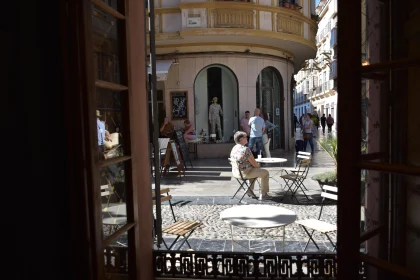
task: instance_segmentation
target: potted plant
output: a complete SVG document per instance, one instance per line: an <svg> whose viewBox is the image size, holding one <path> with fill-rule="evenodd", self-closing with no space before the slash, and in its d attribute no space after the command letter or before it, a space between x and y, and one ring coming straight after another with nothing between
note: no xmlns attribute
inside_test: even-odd
<svg viewBox="0 0 420 280"><path fill-rule="evenodd" d="M319 16L317 15L311 14L311 19L317 22L319 22Z"/></svg>
<svg viewBox="0 0 420 280"><path fill-rule="evenodd" d="M330 171L315 175L311 178L315 180L321 185L329 185L336 186L337 182L337 138L338 137L329 135L329 136L318 141L317 141L319 144L330 156L333 159L335 168L334 167L334 171Z"/></svg>

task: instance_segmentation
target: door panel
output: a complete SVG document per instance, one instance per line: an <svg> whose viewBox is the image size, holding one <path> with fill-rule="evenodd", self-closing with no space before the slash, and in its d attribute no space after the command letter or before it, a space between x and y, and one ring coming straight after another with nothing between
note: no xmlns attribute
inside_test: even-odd
<svg viewBox="0 0 420 280"><path fill-rule="evenodd" d="M280 117L281 113L280 98L280 91L279 82L274 71L269 68L265 68L260 74L258 78L257 85L257 92L256 96L257 100L257 107L260 108L263 113L267 113L269 121L278 126L280 126ZM269 134L270 139L271 137L270 149L276 149L280 148L280 136L279 129L275 127Z"/></svg>

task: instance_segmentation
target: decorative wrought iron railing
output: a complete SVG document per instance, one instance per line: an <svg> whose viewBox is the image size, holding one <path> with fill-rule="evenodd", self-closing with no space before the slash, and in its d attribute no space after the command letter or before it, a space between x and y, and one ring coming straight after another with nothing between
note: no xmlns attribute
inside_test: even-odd
<svg viewBox="0 0 420 280"><path fill-rule="evenodd" d="M230 252L207 252L203 251L199 252L189 251L154 251L154 261L155 277L160 278L180 278L203 279L209 278L218 279L224 279L228 278L239 279L335 279L337 275L337 258L336 254L330 253L270 253ZM366 274L363 263L360 267L360 279L366 279Z"/></svg>
<svg viewBox="0 0 420 280"><path fill-rule="evenodd" d="M228 252L194 251L179 251L157 250L153 252L153 265L156 278L224 279L335 279L337 276L337 255L334 253L299 253L295 252L277 253ZM105 258L105 269L108 274L128 274L129 269L128 258L128 247L109 247L104 250ZM364 264L360 262L359 273L359 279L367 279L366 274L366 270Z"/></svg>

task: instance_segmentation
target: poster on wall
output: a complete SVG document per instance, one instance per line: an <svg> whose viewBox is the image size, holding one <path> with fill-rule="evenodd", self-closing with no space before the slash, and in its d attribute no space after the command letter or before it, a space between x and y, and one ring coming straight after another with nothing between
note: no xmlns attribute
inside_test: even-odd
<svg viewBox="0 0 420 280"><path fill-rule="evenodd" d="M171 92L171 119L174 120L183 120L188 119L188 100L187 95L188 97L188 91L179 91L175 92Z"/></svg>

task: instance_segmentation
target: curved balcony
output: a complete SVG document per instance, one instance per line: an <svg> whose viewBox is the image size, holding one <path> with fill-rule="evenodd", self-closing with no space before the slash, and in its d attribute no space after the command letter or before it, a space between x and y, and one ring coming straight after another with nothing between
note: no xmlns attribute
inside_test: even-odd
<svg viewBox="0 0 420 280"><path fill-rule="evenodd" d="M296 67L300 66L303 61L314 57L316 53L315 39L318 25L310 17L309 7L303 6L302 10L273 6L279 1L269 1L272 5L262 5L263 0L259 0L258 3L240 2L229 1L185 2L176 3L177 7L159 7L155 9L157 54L211 52L217 51L258 53L283 57L290 57L295 63Z"/></svg>

